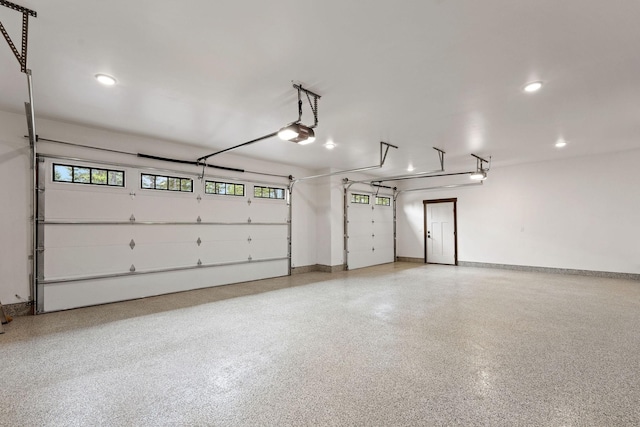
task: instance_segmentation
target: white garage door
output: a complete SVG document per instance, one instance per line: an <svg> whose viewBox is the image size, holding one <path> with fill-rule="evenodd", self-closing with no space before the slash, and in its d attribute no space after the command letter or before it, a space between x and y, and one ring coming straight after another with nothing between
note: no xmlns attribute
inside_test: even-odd
<svg viewBox="0 0 640 427"><path fill-rule="evenodd" d="M354 189L347 194L347 222L346 226L347 240L347 266L349 270L375 265L394 262L393 204L393 195L380 192L379 194Z"/></svg>
<svg viewBox="0 0 640 427"><path fill-rule="evenodd" d="M39 187L44 189L39 198L38 312L47 312L258 279L288 275L289 269L287 183L254 183L235 178L207 177L203 180L190 173L170 172L79 161L46 158L40 165Z"/></svg>

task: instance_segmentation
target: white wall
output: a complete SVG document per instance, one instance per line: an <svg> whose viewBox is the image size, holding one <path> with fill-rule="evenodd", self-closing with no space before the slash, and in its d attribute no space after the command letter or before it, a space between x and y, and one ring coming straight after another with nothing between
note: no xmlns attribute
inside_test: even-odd
<svg viewBox="0 0 640 427"><path fill-rule="evenodd" d="M27 140L21 137L26 133L26 117L0 112L0 180L3 184L0 189L0 301L4 304L19 302L15 295L19 295L26 300L30 295L29 279L30 265L28 258L30 254L31 237L30 226L31 205L29 145Z"/></svg>
<svg viewBox="0 0 640 427"><path fill-rule="evenodd" d="M0 300L4 304L20 302L16 295L28 300L31 292L29 282L31 242L30 223L31 209L29 148L27 139L23 137L27 132L25 115L0 112L0 178L4 184L0 188L1 211L0 230ZM80 126L48 120L37 119L37 132L41 138L47 138L112 149L189 160L193 160L212 151L205 148ZM302 182L296 185L293 196L292 265L296 267L316 264L316 189L314 185ZM316 172L287 165L255 160L231 154L225 154L210 159L209 163L255 171L300 177L311 175ZM38 151L42 153L69 156L88 159L128 163L158 167L158 162L119 154L41 142ZM256 180L261 179L259 175L235 173L208 168L206 173L229 177L240 176ZM172 163L161 163L166 169L191 170L191 166ZM277 178L263 177L264 181L272 181Z"/></svg>
<svg viewBox="0 0 640 427"><path fill-rule="evenodd" d="M323 265L335 266L344 264L344 254L343 199L344 201L342 182L343 176L337 175L318 179L313 181L317 188L318 197L316 234L318 238L317 242L318 258L318 264ZM335 170L326 170L321 173L331 173L336 172Z"/></svg>
<svg viewBox="0 0 640 427"><path fill-rule="evenodd" d="M406 193L399 196L398 209L398 256L423 258L423 200L458 197L458 240L460 261L561 268L639 274L640 270L640 180L637 171L640 160L640 150L499 168L493 168L483 186L435 191ZM433 185L435 181L426 179L410 183L413 188Z"/></svg>

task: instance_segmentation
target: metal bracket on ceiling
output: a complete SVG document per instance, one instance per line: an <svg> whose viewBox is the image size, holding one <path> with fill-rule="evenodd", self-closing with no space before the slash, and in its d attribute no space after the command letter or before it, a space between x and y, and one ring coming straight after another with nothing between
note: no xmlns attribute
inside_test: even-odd
<svg viewBox="0 0 640 427"><path fill-rule="evenodd" d="M312 112L314 116L314 124L308 127L313 128L317 127L318 123L318 101L321 97L321 96L307 89L303 88L301 84L293 83L293 88L297 89L298 95L298 112L299 114L298 119L298 123L302 121L302 107L303 103L300 95L304 92L306 96L310 106ZM313 97L313 101L312 103L311 97Z"/></svg>
<svg viewBox="0 0 640 427"><path fill-rule="evenodd" d="M394 147L392 148L398 149L398 146L397 146L381 141L380 144L380 166L381 168L384 164L389 150L389 148ZM383 152L383 147L384 149L384 155Z"/></svg>
<svg viewBox="0 0 640 427"><path fill-rule="evenodd" d="M21 72L27 73L27 62L28 40L28 24L29 16L37 17L37 13L34 11L10 2L5 0L0 0L0 5L22 13L22 18L21 51L19 52L5 28L1 21L0 24L0 30L19 63L21 68Z"/></svg>
<svg viewBox="0 0 640 427"><path fill-rule="evenodd" d="M476 162L477 170L482 171L488 171L490 168L491 161L491 157L487 160L472 153L471 154L475 159L476 157ZM488 163L488 166L485 170L484 166L484 163Z"/></svg>
<svg viewBox="0 0 640 427"><path fill-rule="evenodd" d="M443 170L444 172L444 156L446 153L442 150L436 147L431 147L438 152L439 159L442 172Z"/></svg>

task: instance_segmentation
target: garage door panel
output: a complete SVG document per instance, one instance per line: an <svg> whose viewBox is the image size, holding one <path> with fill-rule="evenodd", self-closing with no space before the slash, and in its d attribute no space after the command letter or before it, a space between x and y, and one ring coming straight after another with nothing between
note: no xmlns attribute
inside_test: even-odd
<svg viewBox="0 0 640 427"><path fill-rule="evenodd" d="M135 217L136 221L168 221L195 222L198 215L198 205L195 194L184 194L168 192L164 192L156 190L146 190L164 194L155 194L145 193L136 197L133 213Z"/></svg>
<svg viewBox="0 0 640 427"><path fill-rule="evenodd" d="M249 213L253 222L277 222L279 223L286 222L288 218L288 207L284 201L261 201L258 199L253 199L249 211Z"/></svg>
<svg viewBox="0 0 640 427"><path fill-rule="evenodd" d="M252 257L253 258L262 259L276 257L286 257L288 252L288 243L286 239L266 239L262 240L253 240L249 246L249 251Z"/></svg>
<svg viewBox="0 0 640 427"><path fill-rule="evenodd" d="M245 222L250 216L249 206L245 197L229 196L218 196L211 199L203 197L200 215L203 222Z"/></svg>
<svg viewBox="0 0 640 427"><path fill-rule="evenodd" d="M137 244L133 253L133 263L137 270L149 270L188 266L193 266L197 265L198 257L198 246L193 242L158 242L151 244Z"/></svg>
<svg viewBox="0 0 640 427"><path fill-rule="evenodd" d="M78 282L52 284L44 288L44 311L54 311L131 299L141 298L156 295L261 279L265 277L276 277L288 275L288 265L286 261L272 261L270 262L250 263L243 265L241 269L236 266L224 266L212 268L197 268L185 271L167 272L160 274L145 274L106 279L101 279ZM257 282L252 285L259 289L262 283Z"/></svg>
<svg viewBox="0 0 640 427"><path fill-rule="evenodd" d="M44 278L47 280L127 272L129 270L132 260L132 256L130 248L126 245L104 245L96 246L57 247L45 249L44 254Z"/></svg>
<svg viewBox="0 0 640 427"><path fill-rule="evenodd" d="M377 207L373 212L373 219L377 222L393 222L393 212L391 207Z"/></svg>
<svg viewBox="0 0 640 427"><path fill-rule="evenodd" d="M374 232L376 241L386 242L384 243L389 244L389 242L393 242L393 230L383 230L377 229Z"/></svg>
<svg viewBox="0 0 640 427"><path fill-rule="evenodd" d="M61 220L127 221L133 210L132 200L127 192L114 192L102 187L93 191L68 190L59 188L46 189L46 205L45 220ZM60 184L64 185L80 185L78 184Z"/></svg>
<svg viewBox="0 0 640 427"><path fill-rule="evenodd" d="M356 236L369 235L373 232L374 228L370 221L369 222L353 221L350 220L348 224L348 232L349 236Z"/></svg>
<svg viewBox="0 0 640 427"><path fill-rule="evenodd" d="M370 266L376 264L372 264L372 252L370 247L369 250L361 251L349 251L348 266L349 270L351 270Z"/></svg>
<svg viewBox="0 0 640 427"><path fill-rule="evenodd" d="M132 230L125 227L114 225L88 226L90 225L63 225L55 224L46 227L46 233L45 248L64 247L74 246L81 247L108 245L121 245L125 247L129 244L132 233Z"/></svg>
<svg viewBox="0 0 640 427"><path fill-rule="evenodd" d="M220 241L220 242L246 239L251 233L253 226L247 225L212 225L205 224L194 227L194 232L204 242Z"/></svg>
<svg viewBox="0 0 640 427"><path fill-rule="evenodd" d="M199 249L199 256L203 264L209 264L229 262L244 261L248 260L250 253L248 242L239 242L236 244L232 244L212 242L208 242L201 245Z"/></svg>
<svg viewBox="0 0 640 427"><path fill-rule="evenodd" d="M125 230L129 228L129 237L135 241L136 245L141 244L149 244L173 242L178 243L192 243L195 247L199 234L197 231L198 225L176 225L172 224L166 225L144 225L140 224L129 227L124 227Z"/></svg>
<svg viewBox="0 0 640 427"><path fill-rule="evenodd" d="M374 239L370 235L362 237L354 237L350 236L348 240L349 246L349 252L353 251L359 251L367 249L371 249L374 243Z"/></svg>

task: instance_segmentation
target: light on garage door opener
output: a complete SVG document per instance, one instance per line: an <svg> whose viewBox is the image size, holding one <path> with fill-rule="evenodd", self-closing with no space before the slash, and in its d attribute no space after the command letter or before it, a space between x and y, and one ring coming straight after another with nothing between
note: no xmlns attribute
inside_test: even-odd
<svg viewBox="0 0 640 427"><path fill-rule="evenodd" d="M312 128L304 125L300 123L293 123L289 125L284 127L278 132L278 136L283 140L294 142L303 145L309 144L315 141L315 134Z"/></svg>
<svg viewBox="0 0 640 427"><path fill-rule="evenodd" d="M317 111L317 101L320 97L320 96L301 87L301 85L294 84L294 88L296 88L298 92L298 120L280 129L278 135L280 139L298 143L301 145L309 144L315 141L315 133L313 129L318 124ZM311 126L307 126L301 123L302 117L302 109L303 103L301 97L303 91L306 96L314 116L314 124ZM311 97L315 98L312 104Z"/></svg>

